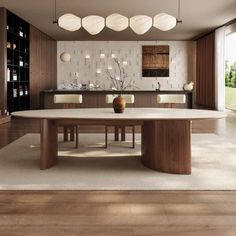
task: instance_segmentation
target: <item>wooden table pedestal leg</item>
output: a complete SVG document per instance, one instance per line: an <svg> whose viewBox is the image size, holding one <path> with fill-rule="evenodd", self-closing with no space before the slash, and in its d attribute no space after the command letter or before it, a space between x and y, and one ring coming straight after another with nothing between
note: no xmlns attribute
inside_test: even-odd
<svg viewBox="0 0 236 236"><path fill-rule="evenodd" d="M121 126L121 141L125 141L126 139L125 126Z"/></svg>
<svg viewBox="0 0 236 236"><path fill-rule="evenodd" d="M64 126L63 129L64 138L64 142L67 142L68 140L68 127L66 126Z"/></svg>
<svg viewBox="0 0 236 236"><path fill-rule="evenodd" d="M119 141L119 126L115 126L114 129L114 139L115 141Z"/></svg>
<svg viewBox="0 0 236 236"><path fill-rule="evenodd" d="M145 121L142 127L142 155L141 160L143 164L147 167L157 171L175 174L191 174L191 122L188 120L162 120L158 121Z"/></svg>
<svg viewBox="0 0 236 236"><path fill-rule="evenodd" d="M43 170L49 168L53 166L57 163L57 126L55 121L53 120L48 119L44 119L42 120L41 121L41 135L40 139L41 143L40 148L40 169Z"/></svg>

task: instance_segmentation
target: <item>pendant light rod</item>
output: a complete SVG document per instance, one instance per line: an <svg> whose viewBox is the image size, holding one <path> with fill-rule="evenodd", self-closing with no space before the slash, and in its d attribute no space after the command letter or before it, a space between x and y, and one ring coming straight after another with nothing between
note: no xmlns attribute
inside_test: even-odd
<svg viewBox="0 0 236 236"><path fill-rule="evenodd" d="M53 24L58 24L57 13L57 0L55 0L54 5L54 19Z"/></svg>
<svg viewBox="0 0 236 236"><path fill-rule="evenodd" d="M182 22L181 17L180 19L181 11L181 0L178 0L178 13L177 24L181 24Z"/></svg>

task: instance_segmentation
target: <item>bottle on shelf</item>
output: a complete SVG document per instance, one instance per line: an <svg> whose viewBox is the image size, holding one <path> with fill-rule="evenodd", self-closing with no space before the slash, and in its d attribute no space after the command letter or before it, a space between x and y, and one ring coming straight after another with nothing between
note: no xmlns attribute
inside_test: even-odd
<svg viewBox="0 0 236 236"><path fill-rule="evenodd" d="M21 56L19 56L19 66L23 67L24 65L23 61L23 57Z"/></svg>
<svg viewBox="0 0 236 236"><path fill-rule="evenodd" d="M13 70L13 81L17 81L17 74L16 70Z"/></svg>
<svg viewBox="0 0 236 236"><path fill-rule="evenodd" d="M23 96L24 94L23 86L20 85L19 88L19 96Z"/></svg>
<svg viewBox="0 0 236 236"><path fill-rule="evenodd" d="M7 81L10 81L10 70L11 69L7 68Z"/></svg>
<svg viewBox="0 0 236 236"><path fill-rule="evenodd" d="M21 25L19 28L19 36L22 37L24 36L23 30Z"/></svg>
<svg viewBox="0 0 236 236"><path fill-rule="evenodd" d="M11 43L9 42L7 42L7 48L11 49L9 48L11 48Z"/></svg>
<svg viewBox="0 0 236 236"><path fill-rule="evenodd" d="M16 98L17 96L18 90L17 89L13 89L13 97Z"/></svg>
<svg viewBox="0 0 236 236"><path fill-rule="evenodd" d="M26 84L25 86L25 92L24 90L26 96L27 94L28 96L28 88Z"/></svg>
<svg viewBox="0 0 236 236"><path fill-rule="evenodd" d="M12 60L10 56L8 56L7 59L7 64L12 64Z"/></svg>

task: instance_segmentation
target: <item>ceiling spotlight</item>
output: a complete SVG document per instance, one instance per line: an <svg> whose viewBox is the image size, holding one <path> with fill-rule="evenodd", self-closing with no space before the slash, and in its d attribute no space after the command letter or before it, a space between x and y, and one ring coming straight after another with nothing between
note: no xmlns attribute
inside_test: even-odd
<svg viewBox="0 0 236 236"><path fill-rule="evenodd" d="M129 22L128 18L124 16L117 13L116 13L109 15L106 19L106 26L111 29L115 31L119 31L117 32L124 30L129 26Z"/></svg>
<svg viewBox="0 0 236 236"><path fill-rule="evenodd" d="M177 19L174 17L165 13L161 13L157 15L153 18L153 26L163 31L167 31L172 29L176 26L177 22Z"/></svg>
<svg viewBox="0 0 236 236"><path fill-rule="evenodd" d="M138 15L136 16L132 16L134 17L130 18L130 26L133 31L137 34L141 35L147 32L152 26L152 18L148 16L142 15Z"/></svg>
<svg viewBox="0 0 236 236"><path fill-rule="evenodd" d="M105 26L105 19L103 17L94 15L89 15L91 16L88 16L82 19L82 25L84 29L92 35L95 35L101 32Z"/></svg>
<svg viewBox="0 0 236 236"><path fill-rule="evenodd" d="M81 18L73 14L68 13L66 14L65 14L59 17L58 22L59 27L60 27L66 30L71 31L76 31L80 29L81 27Z"/></svg>

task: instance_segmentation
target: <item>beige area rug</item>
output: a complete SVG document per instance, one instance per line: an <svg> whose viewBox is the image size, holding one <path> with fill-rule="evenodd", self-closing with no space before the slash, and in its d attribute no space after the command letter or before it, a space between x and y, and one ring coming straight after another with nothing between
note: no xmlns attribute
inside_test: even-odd
<svg viewBox="0 0 236 236"><path fill-rule="evenodd" d="M225 139L212 134L192 134L192 175L178 175L162 173L151 170L143 166L140 161L140 135L136 136L137 144L135 150L130 148L131 142L119 143L110 143L108 150L103 149L104 141L104 135L100 134L80 134L80 145L79 149L73 148L73 143L65 144L59 141L59 161L58 165L46 170L39 170L39 134L28 134L5 147L0 150L0 190L236 190L236 140L230 139ZM111 141L113 136L108 137Z"/></svg>

